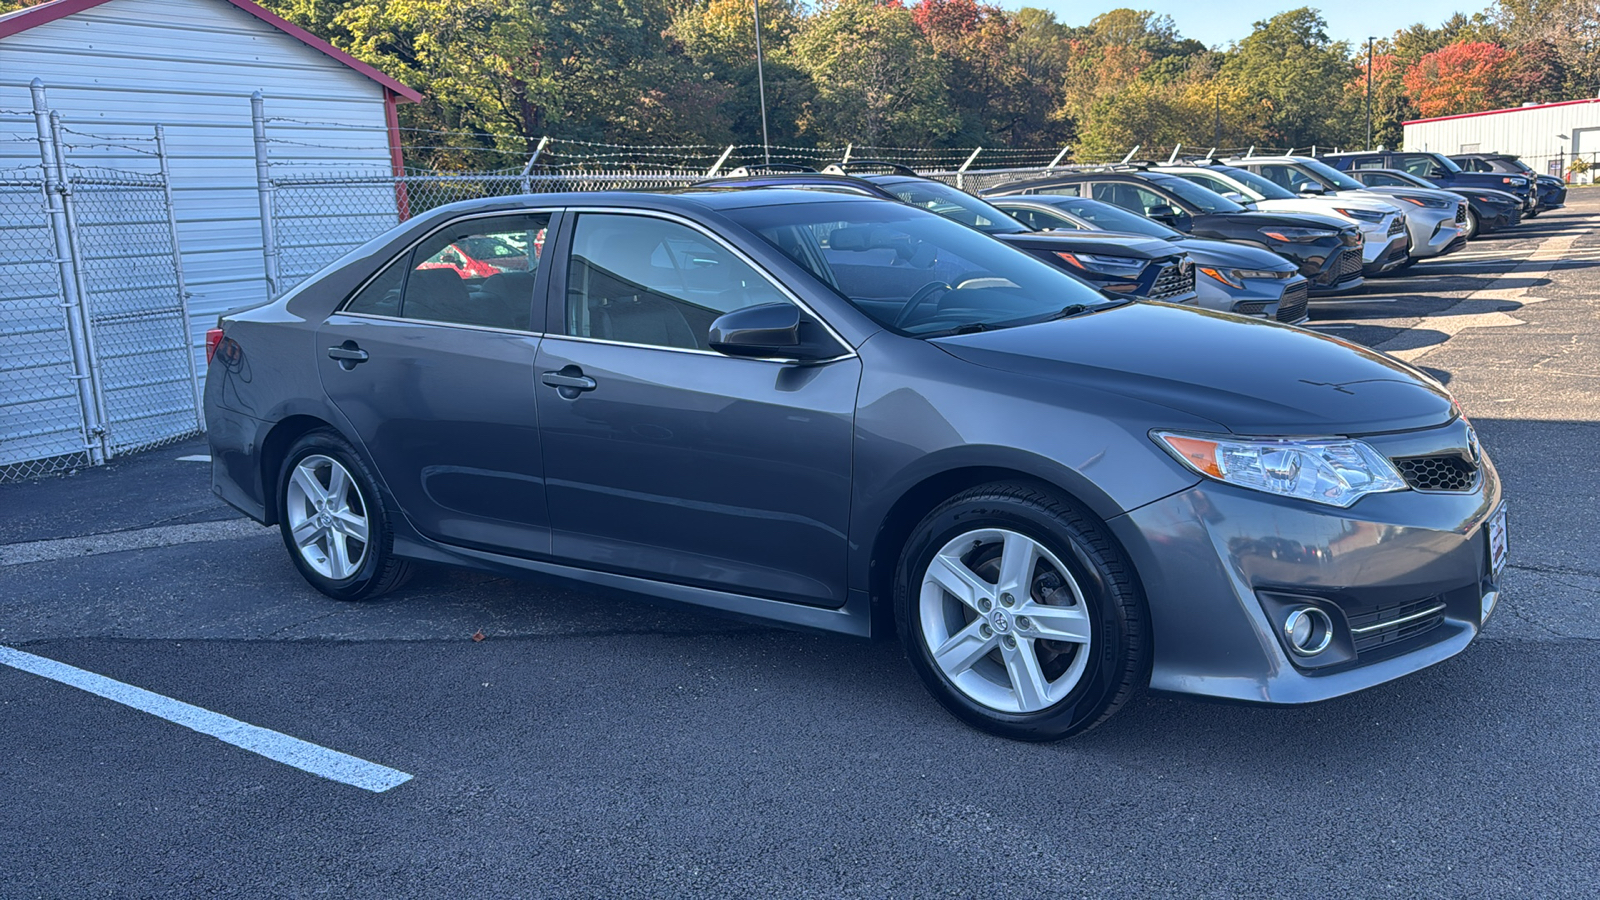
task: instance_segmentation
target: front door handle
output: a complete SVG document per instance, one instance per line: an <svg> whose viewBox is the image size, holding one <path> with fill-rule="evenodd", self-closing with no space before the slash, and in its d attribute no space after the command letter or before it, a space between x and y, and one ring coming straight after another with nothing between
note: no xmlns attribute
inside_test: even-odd
<svg viewBox="0 0 1600 900"><path fill-rule="evenodd" d="M328 348L328 354L329 358L337 360L342 368L347 371L353 369L355 365L368 360L369 356L368 352L359 348L354 341L345 341L342 345Z"/></svg>
<svg viewBox="0 0 1600 900"><path fill-rule="evenodd" d="M594 379L583 374L581 369L574 365L569 365L558 371L550 371L542 374L541 381L546 385L554 387L562 398L568 400L576 400L583 392L594 390L598 385Z"/></svg>

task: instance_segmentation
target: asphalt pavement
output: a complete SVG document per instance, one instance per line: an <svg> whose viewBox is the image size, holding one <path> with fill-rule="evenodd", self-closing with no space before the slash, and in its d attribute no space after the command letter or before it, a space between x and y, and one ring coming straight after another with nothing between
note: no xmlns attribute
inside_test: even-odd
<svg viewBox="0 0 1600 900"><path fill-rule="evenodd" d="M210 496L202 442L171 446L70 476L0 487L0 644L412 776L378 793L288 765L79 689L0 664L0 898L206 896L551 897L1591 897L1600 891L1600 578L1595 552L1600 430L1600 191L1573 191L1571 205L1401 278L1372 280L1359 296L1313 306L1313 328L1404 356L1450 385L1500 468L1511 503L1511 568L1502 605L1480 641L1456 658L1404 680L1310 708L1268 710L1147 694L1099 729L1056 745L1026 745L990 738L950 719L921 688L896 645L776 629L570 588L428 567L401 592L373 603L339 604L309 589L294 570L276 533L243 521Z"/></svg>

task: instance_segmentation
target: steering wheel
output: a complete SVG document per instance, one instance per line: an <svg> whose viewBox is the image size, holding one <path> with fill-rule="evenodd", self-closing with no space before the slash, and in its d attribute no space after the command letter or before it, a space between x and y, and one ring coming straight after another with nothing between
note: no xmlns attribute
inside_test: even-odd
<svg viewBox="0 0 1600 900"><path fill-rule="evenodd" d="M919 289L909 298L896 315L892 325L897 328L904 328L910 319L913 312L937 291L951 292L955 289L947 282L930 282Z"/></svg>

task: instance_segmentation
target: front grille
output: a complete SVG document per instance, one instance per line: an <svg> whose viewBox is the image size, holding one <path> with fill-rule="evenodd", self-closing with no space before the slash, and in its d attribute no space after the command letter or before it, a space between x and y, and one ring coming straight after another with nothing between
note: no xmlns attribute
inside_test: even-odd
<svg viewBox="0 0 1600 900"><path fill-rule="evenodd" d="M1375 609L1364 613L1347 616L1355 651L1359 654L1426 633L1442 623L1446 606L1438 596Z"/></svg>
<svg viewBox="0 0 1600 900"><path fill-rule="evenodd" d="M1387 231L1387 236L1392 237L1401 233L1406 229L1406 217L1402 214L1397 216L1390 224Z"/></svg>
<svg viewBox="0 0 1600 900"><path fill-rule="evenodd" d="M1279 302L1276 318L1281 322L1296 322L1305 317L1309 296L1309 284L1301 283L1287 289Z"/></svg>
<svg viewBox="0 0 1600 900"><path fill-rule="evenodd" d="M1194 290L1195 284L1194 268L1192 262L1171 263L1164 266L1152 283L1148 298L1158 300L1190 293Z"/></svg>
<svg viewBox="0 0 1600 900"><path fill-rule="evenodd" d="M1420 491L1445 492L1464 492L1472 489L1477 481L1478 468L1473 462L1461 456L1453 454L1399 458L1393 460L1401 475L1412 489Z"/></svg>
<svg viewBox="0 0 1600 900"><path fill-rule="evenodd" d="M1467 205L1464 201L1458 204L1454 221L1458 224L1463 224L1467 222Z"/></svg>
<svg viewBox="0 0 1600 900"><path fill-rule="evenodd" d="M1318 285L1328 285L1345 280L1361 273L1363 266L1362 251L1358 248L1345 249L1336 264L1317 276L1315 280Z"/></svg>

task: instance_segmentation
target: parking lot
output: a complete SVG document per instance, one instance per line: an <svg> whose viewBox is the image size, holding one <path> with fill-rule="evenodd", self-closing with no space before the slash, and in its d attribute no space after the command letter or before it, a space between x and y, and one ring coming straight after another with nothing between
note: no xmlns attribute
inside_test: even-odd
<svg viewBox="0 0 1600 900"><path fill-rule="evenodd" d="M1512 555L1503 601L1480 641L1457 658L1398 682L1311 708L1264 709L1146 695L1100 729L1055 745L1014 744L965 728L928 697L896 646L752 625L633 599L442 569L425 569L400 592L375 602L343 605L314 592L295 571L276 532L247 522L211 496L203 441L174 445L71 476L0 487L0 649L0 700L1 896L681 896L1594 896L1600 878L1600 565L1595 558L1600 392L1600 191L1576 190L1565 207L1342 297L1314 302L1309 328L1401 356L1446 383L1476 424L1507 485ZM147 707L176 700L213 714L211 737L123 703L21 669L38 658L144 690Z"/></svg>

